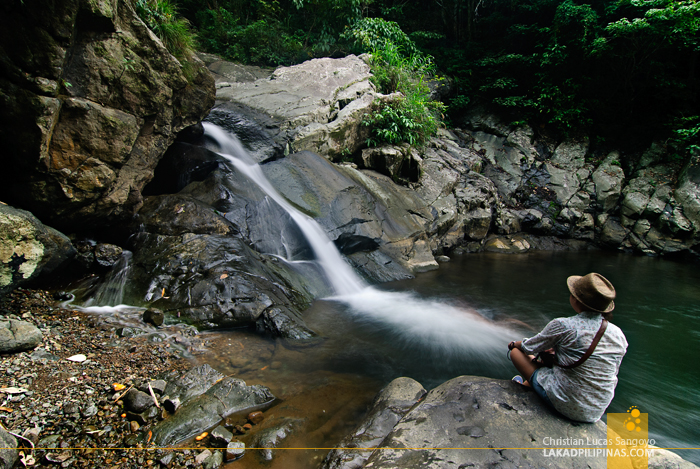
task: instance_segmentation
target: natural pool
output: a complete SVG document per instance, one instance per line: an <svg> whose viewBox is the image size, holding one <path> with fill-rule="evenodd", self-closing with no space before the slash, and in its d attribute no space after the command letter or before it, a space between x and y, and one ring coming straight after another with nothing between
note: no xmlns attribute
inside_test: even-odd
<svg viewBox="0 0 700 469"><path fill-rule="evenodd" d="M597 271L610 278L618 292L614 321L625 332L630 346L622 365L616 395L609 412L625 412L632 404L649 414L649 436L662 448L700 447L700 415L696 357L700 351L700 267L663 259L597 251L581 252L536 252L520 255L483 253L458 256L435 271L418 275L416 279L380 285L379 289L397 292L416 292L411 297L446 304L496 320L506 336L532 335L553 318L571 314L565 280L568 275ZM432 342L440 340L440 332L426 335L382 316L359 315L338 301L319 300L305 314L306 323L325 338L318 346L297 349L280 341L265 339L245 330L207 333L214 346L211 353L201 356L200 360L250 383L266 384L283 403L267 412L272 415L305 419L301 428L282 445L297 448L328 448L352 430L378 390L396 376L411 376L429 389L457 375L472 374L507 379L516 373L506 358L506 339L499 350L480 354L465 342L478 340L478 332L455 330L449 332L449 348ZM286 450L264 467L315 467L328 451L322 450ZM686 458L700 465L700 450L676 450ZM259 461L253 453L233 465L255 467ZM406 326L416 323L414 310L407 314ZM455 324L468 329L469 324L456 317ZM429 317L433 311L426 306L423 313Z"/></svg>

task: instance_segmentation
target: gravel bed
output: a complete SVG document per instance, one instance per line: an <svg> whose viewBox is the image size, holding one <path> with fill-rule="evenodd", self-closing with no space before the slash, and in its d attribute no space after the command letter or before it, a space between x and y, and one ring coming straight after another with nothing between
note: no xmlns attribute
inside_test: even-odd
<svg viewBox="0 0 700 469"><path fill-rule="evenodd" d="M186 358L190 352L202 351L205 344L197 336L193 328L183 326L179 333L170 328L164 341L162 333L154 339L146 335L134 337L119 337L117 325L103 318L73 310L60 308L48 292L36 290L17 290L0 301L0 315L33 323L43 332L43 341L34 351L0 355L0 388L7 390L0 393L0 422L9 432L25 437L18 440L24 448L24 463L19 460L15 467L55 467L94 468L193 467L201 465L201 450L141 448L134 436L134 425L126 417L120 395L131 386L137 387L148 381L182 372L192 365ZM83 362L74 362L67 359L78 354L86 355ZM122 391L115 392L115 383L125 386Z"/></svg>

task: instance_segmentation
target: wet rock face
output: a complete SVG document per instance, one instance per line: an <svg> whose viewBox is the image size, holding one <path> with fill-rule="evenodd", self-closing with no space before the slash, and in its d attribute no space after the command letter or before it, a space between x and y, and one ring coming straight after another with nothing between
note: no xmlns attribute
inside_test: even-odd
<svg viewBox="0 0 700 469"><path fill-rule="evenodd" d="M2 199L33 211L44 220L60 228L78 221L112 221L132 214L141 202L141 190L150 179L156 164L179 131L198 122L208 111L214 100L214 83L208 72L196 59L192 79L186 78L179 63L135 14L130 3L123 0L62 0L38 9L17 1L3 4L0 19L0 44L7 59L0 82L4 102L0 123L0 137L6 146L1 160L6 170L0 177Z"/></svg>
<svg viewBox="0 0 700 469"><path fill-rule="evenodd" d="M44 225L30 213L23 210L19 210L6 205L0 205L0 293L5 293L26 282L36 278L41 274L47 274L62 266L76 254L76 250L66 236L54 229Z"/></svg>
<svg viewBox="0 0 700 469"><path fill-rule="evenodd" d="M316 297L329 292L321 274L313 266L288 264L274 257L259 253L284 254L288 251L303 253L305 243L296 248L292 240L300 238L293 229L293 223L276 204L270 203L252 182L225 167L214 171L203 182L193 182L178 194L148 197L140 211L136 223L140 232L133 239L134 259L133 284L148 290L137 292L137 296L144 297L167 314L179 314L204 327L256 325L275 336L301 338L311 338L314 334L305 327L298 314ZM285 247L281 242L285 239L290 240Z"/></svg>

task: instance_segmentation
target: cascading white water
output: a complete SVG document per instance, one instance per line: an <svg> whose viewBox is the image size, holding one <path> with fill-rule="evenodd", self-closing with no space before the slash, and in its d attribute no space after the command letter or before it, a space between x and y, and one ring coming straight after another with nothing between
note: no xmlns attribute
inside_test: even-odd
<svg viewBox="0 0 700 469"><path fill-rule="evenodd" d="M502 350L509 341L517 337L516 333L486 320L475 311L470 311L452 306L439 301L418 298L415 294L381 291L366 285L355 273L315 220L300 212L285 200L272 186L263 173L259 165L254 162L238 140L214 124L204 122L205 134L216 142L220 149L219 154L257 185L271 198L287 211L306 238L336 294L331 300L346 304L352 313L362 320L386 323L408 343L420 341L425 346L446 353L468 353L473 357L485 358L494 357L494 353Z"/></svg>
<svg viewBox="0 0 700 469"><path fill-rule="evenodd" d="M205 133L214 140L221 150L219 154L232 164L239 171L260 187L265 193L282 207L291 217L305 236L324 272L336 293L344 295L357 293L367 287L344 260L332 241L326 236L322 228L311 218L299 211L287 202L271 185L263 173L259 165L253 161L239 141L214 124L204 122Z"/></svg>
<svg viewBox="0 0 700 469"><path fill-rule="evenodd" d="M106 277L104 283L98 288L96 292L90 300L84 306L111 306L123 304L124 289L131 270L131 265L132 253L129 251L124 251Z"/></svg>

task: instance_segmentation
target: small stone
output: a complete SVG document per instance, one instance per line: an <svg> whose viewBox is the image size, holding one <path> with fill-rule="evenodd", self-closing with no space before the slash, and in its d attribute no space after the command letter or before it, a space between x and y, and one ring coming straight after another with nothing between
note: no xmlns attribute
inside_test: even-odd
<svg viewBox="0 0 700 469"><path fill-rule="evenodd" d="M225 448L232 439L233 438L233 434L221 425L211 431L209 442L212 447L218 447Z"/></svg>
<svg viewBox="0 0 700 469"><path fill-rule="evenodd" d="M441 255L435 257L435 260L440 263L446 263L450 261L451 259L447 256Z"/></svg>
<svg viewBox="0 0 700 469"><path fill-rule="evenodd" d="M158 309L152 308L145 311L143 315L143 321L158 327L162 325L164 321L164 313Z"/></svg>
<svg viewBox="0 0 700 469"><path fill-rule="evenodd" d="M83 409L81 413L84 418L88 418L93 416L97 414L98 413L98 409L97 408L93 402L89 402Z"/></svg>
<svg viewBox="0 0 700 469"><path fill-rule="evenodd" d="M248 423L244 425L243 426L243 427L246 431L252 429L252 425Z"/></svg>
<svg viewBox="0 0 700 469"><path fill-rule="evenodd" d="M202 452L195 457L195 464L197 465L201 465L206 459L212 455L211 451L207 449Z"/></svg>
<svg viewBox="0 0 700 469"><path fill-rule="evenodd" d="M220 451L216 451L205 459L203 465L204 469L218 469L222 465L223 461L223 456Z"/></svg>
<svg viewBox="0 0 700 469"><path fill-rule="evenodd" d="M264 416L262 412L258 411L254 411L254 412L249 413L247 417L248 421L253 424L256 425L260 423L264 420Z"/></svg>
<svg viewBox="0 0 700 469"><path fill-rule="evenodd" d="M245 451L245 443L238 441L231 441L228 445L226 449L225 458L227 462L234 461L240 458L244 455Z"/></svg>
<svg viewBox="0 0 700 469"><path fill-rule="evenodd" d="M154 405L154 401L150 395L136 389L131 389L124 397L124 404L126 409L131 411L135 413L140 413L144 411L150 407Z"/></svg>
<svg viewBox="0 0 700 469"><path fill-rule="evenodd" d="M162 404L166 411L167 410L170 414L174 414L176 410L180 407L181 403L179 398L176 397L171 399L169 398L165 399Z"/></svg>
<svg viewBox="0 0 700 469"><path fill-rule="evenodd" d="M132 412L127 412L125 418L129 421L134 421L138 423L140 425L144 425L148 422L145 416L141 414Z"/></svg>
<svg viewBox="0 0 700 469"><path fill-rule="evenodd" d="M139 423L135 421L131 421L130 424L130 430L132 433L136 433L140 427Z"/></svg>
<svg viewBox="0 0 700 469"><path fill-rule="evenodd" d="M239 425L235 425L234 428L238 434L245 434L246 432L246 431L243 427Z"/></svg>
<svg viewBox="0 0 700 469"><path fill-rule="evenodd" d="M138 387L138 390L143 391L141 392L149 393L148 387L149 383L155 394L162 395L164 391L167 384L165 380L156 380L145 383Z"/></svg>
<svg viewBox="0 0 700 469"><path fill-rule="evenodd" d="M159 463L164 466L168 466L172 461L174 457L175 454L171 452L172 453L168 453L162 457L158 460Z"/></svg>

